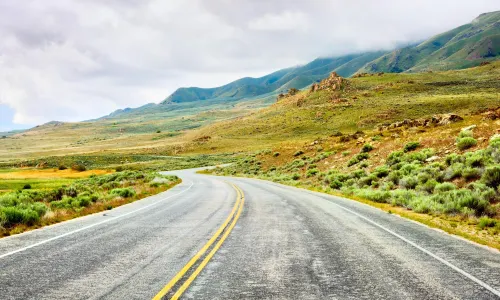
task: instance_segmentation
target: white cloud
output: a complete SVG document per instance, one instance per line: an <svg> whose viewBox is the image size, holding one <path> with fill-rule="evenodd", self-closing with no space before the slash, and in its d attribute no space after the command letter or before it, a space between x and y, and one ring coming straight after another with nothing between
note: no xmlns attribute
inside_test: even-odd
<svg viewBox="0 0 500 300"><path fill-rule="evenodd" d="M498 2L494 0L460 1L451 0L389 1L355 0L351 1L245 0L234 1L224 0L112 0L108 1L4 0L0 4L0 108L8 106L15 110L14 123L33 125L52 120L73 121L99 117L119 108L160 101L180 86L195 86L208 87L220 85L243 76L257 76L281 68L307 62L318 56L345 54L349 52L376 49L389 49L399 44L418 40L468 22L481 13L498 9ZM11 121L0 120L2 126Z"/></svg>
<svg viewBox="0 0 500 300"><path fill-rule="evenodd" d="M252 20L248 23L248 28L253 30L274 31L295 30L306 31L308 26L308 21L306 15L300 12L284 11L283 13L277 14L267 14L263 16L256 19Z"/></svg>

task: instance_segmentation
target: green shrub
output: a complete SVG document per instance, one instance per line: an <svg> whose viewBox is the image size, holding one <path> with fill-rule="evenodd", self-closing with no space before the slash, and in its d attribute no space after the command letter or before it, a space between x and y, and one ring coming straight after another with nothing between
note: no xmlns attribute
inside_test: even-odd
<svg viewBox="0 0 500 300"><path fill-rule="evenodd" d="M358 163L369 158L369 155L366 153L359 153L349 160L347 165L349 166L349 167Z"/></svg>
<svg viewBox="0 0 500 300"><path fill-rule="evenodd" d="M430 180L424 181L426 182L419 185L418 185L416 189L420 191L423 191L430 194L433 193L433 192L435 188L438 183L437 181L433 179L428 179Z"/></svg>
<svg viewBox="0 0 500 300"><path fill-rule="evenodd" d="M381 178L383 178L389 175L390 171L390 169L386 166L380 166L375 169L373 173L378 177Z"/></svg>
<svg viewBox="0 0 500 300"><path fill-rule="evenodd" d="M462 156L455 153L454 153L447 155L445 159L445 163L449 166L450 166L455 163L464 163L465 161L465 157Z"/></svg>
<svg viewBox="0 0 500 300"><path fill-rule="evenodd" d="M402 175L401 171L397 170L396 171L392 171L388 176L388 180L391 182L395 184L398 184L400 179L401 179L403 175Z"/></svg>
<svg viewBox="0 0 500 300"><path fill-rule="evenodd" d="M481 217L479 220L478 227L481 229L483 229L487 227L494 227L498 224L500 224L497 220L487 217Z"/></svg>
<svg viewBox="0 0 500 300"><path fill-rule="evenodd" d="M342 157L343 155L344 157L349 155L351 152L349 151L343 151L342 153Z"/></svg>
<svg viewBox="0 0 500 300"><path fill-rule="evenodd" d="M477 179L481 177L480 171L477 169L470 167L466 167L466 168L462 170L462 175L464 179L469 180Z"/></svg>
<svg viewBox="0 0 500 300"><path fill-rule="evenodd" d="M365 170L357 170L353 172L350 175L351 178L354 178L359 179L365 176L367 176L367 174Z"/></svg>
<svg viewBox="0 0 500 300"><path fill-rule="evenodd" d="M403 150L405 153L408 152L412 151L416 149L420 146L420 143L418 142L409 142L404 146Z"/></svg>
<svg viewBox="0 0 500 300"><path fill-rule="evenodd" d="M124 170L123 166L117 166L115 169L116 172L122 172Z"/></svg>
<svg viewBox="0 0 500 300"><path fill-rule="evenodd" d="M436 185L434 191L438 193L443 192L451 191L452 190L456 190L456 186L452 183L448 182L444 182Z"/></svg>
<svg viewBox="0 0 500 300"><path fill-rule="evenodd" d="M483 213L490 205L489 201L481 198L479 194L470 190L464 189L458 189L445 192L434 195L431 198L434 202L442 204L442 212L447 213L461 213L466 214L471 210L473 210L473 213L479 216L483 214Z"/></svg>
<svg viewBox="0 0 500 300"><path fill-rule="evenodd" d="M458 178L462 176L462 173L465 168L464 164L460 163L456 163L451 166L447 168L444 172L444 180L452 180L456 178Z"/></svg>
<svg viewBox="0 0 500 300"><path fill-rule="evenodd" d="M394 165L400 162L404 154L402 151L393 151L395 152L391 152L387 157L387 159L386 164L390 166Z"/></svg>
<svg viewBox="0 0 500 300"><path fill-rule="evenodd" d="M36 211L28 208L24 209L16 207L0 207L0 221L4 227L10 227L14 226L18 224L24 224L30 226L36 224L40 219L40 217Z"/></svg>
<svg viewBox="0 0 500 300"><path fill-rule="evenodd" d="M301 155L305 153L301 150L297 151L293 154L295 157L296 157Z"/></svg>
<svg viewBox="0 0 500 300"><path fill-rule="evenodd" d="M30 189L33 187L29 184L25 184L23 187L24 190Z"/></svg>
<svg viewBox="0 0 500 300"><path fill-rule="evenodd" d="M391 203L394 205L405 207L409 207L409 204L413 202L417 197L417 195L414 191L408 190L395 190L391 192Z"/></svg>
<svg viewBox="0 0 500 300"><path fill-rule="evenodd" d="M374 141L378 141L382 140L382 136L378 135L376 135L371 138L373 142Z"/></svg>
<svg viewBox="0 0 500 300"><path fill-rule="evenodd" d="M334 179L329 182L329 187L333 189L338 189L342 188L343 184L338 179Z"/></svg>
<svg viewBox="0 0 500 300"><path fill-rule="evenodd" d="M377 178L374 174L368 176L362 177L358 180L358 185L361 187L369 186L373 184L373 183L378 181L378 176Z"/></svg>
<svg viewBox="0 0 500 300"><path fill-rule="evenodd" d="M292 174L291 178L293 179L291 180L296 180L300 179L300 175L298 173L294 173L295 174Z"/></svg>
<svg viewBox="0 0 500 300"><path fill-rule="evenodd" d="M133 197L136 194L134 189L130 188L116 188L110 191L111 196L112 195L116 195L119 196L123 198Z"/></svg>
<svg viewBox="0 0 500 300"><path fill-rule="evenodd" d="M418 163L404 163L400 169L403 175L408 175L417 173L417 172L421 167L422 166Z"/></svg>
<svg viewBox="0 0 500 300"><path fill-rule="evenodd" d="M58 169L61 170L65 170L68 168L64 165L59 165Z"/></svg>
<svg viewBox="0 0 500 300"><path fill-rule="evenodd" d="M363 189L355 191L356 196L357 196L376 202L383 203L387 203L391 196L391 193L387 191L382 191L370 189Z"/></svg>
<svg viewBox="0 0 500 300"><path fill-rule="evenodd" d="M482 151L475 151L477 152L472 152L466 153L465 160L465 164L470 167L480 167L484 166L485 162L485 158L483 155Z"/></svg>
<svg viewBox="0 0 500 300"><path fill-rule="evenodd" d="M457 142L457 147L459 150L463 150L468 149L476 145L477 144L477 140L471 137L463 137L465 138L460 138Z"/></svg>
<svg viewBox="0 0 500 300"><path fill-rule="evenodd" d="M465 131L461 131L458 136L457 141L462 138L469 137L473 137L473 132L469 130L463 130Z"/></svg>
<svg viewBox="0 0 500 300"><path fill-rule="evenodd" d="M309 169L306 173L306 177L311 177L317 174L318 172L319 174L319 170L315 168L311 169Z"/></svg>
<svg viewBox="0 0 500 300"><path fill-rule="evenodd" d="M363 153L366 153L371 151L375 148L370 144L366 143L366 145L365 143L361 149L362 154Z"/></svg>
<svg viewBox="0 0 500 300"><path fill-rule="evenodd" d="M365 168L369 167L369 166L368 162L364 161L359 164L359 168Z"/></svg>
<svg viewBox="0 0 500 300"><path fill-rule="evenodd" d="M486 185L495 189L500 185L500 165L496 165L491 167L486 168L481 178L481 181L485 183Z"/></svg>
<svg viewBox="0 0 500 300"><path fill-rule="evenodd" d="M418 184L418 180L413 176L404 176L404 177L400 179L398 183L400 187L404 188L405 189L415 189L415 188Z"/></svg>
<svg viewBox="0 0 500 300"><path fill-rule="evenodd" d="M80 164L75 164L73 165L72 165L71 169L75 171L81 172L86 171L86 167L84 165Z"/></svg>

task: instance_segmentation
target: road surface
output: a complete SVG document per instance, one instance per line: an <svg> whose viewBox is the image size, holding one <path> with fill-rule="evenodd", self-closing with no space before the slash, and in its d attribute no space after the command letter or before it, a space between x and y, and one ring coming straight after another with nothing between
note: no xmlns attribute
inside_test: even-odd
<svg viewBox="0 0 500 300"><path fill-rule="evenodd" d="M500 253L353 201L258 180L198 175L192 170L173 172L183 178L183 183L164 193L106 212L80 218L18 235L0 239L0 299L143 299L180 297L184 299L500 299Z"/></svg>

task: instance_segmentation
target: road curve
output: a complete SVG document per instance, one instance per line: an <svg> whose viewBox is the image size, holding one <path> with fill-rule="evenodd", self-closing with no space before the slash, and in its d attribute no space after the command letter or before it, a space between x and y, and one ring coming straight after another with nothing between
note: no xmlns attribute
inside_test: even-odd
<svg viewBox="0 0 500 300"><path fill-rule="evenodd" d="M151 299L166 286L218 231L235 209L239 194L229 183L241 188L245 199L239 218L224 242L181 296L186 299L482 299L500 299L500 253L350 200L298 189L260 180L199 175L192 170L172 172L183 178L183 183L166 192L110 211L73 220L0 240L0 299Z"/></svg>

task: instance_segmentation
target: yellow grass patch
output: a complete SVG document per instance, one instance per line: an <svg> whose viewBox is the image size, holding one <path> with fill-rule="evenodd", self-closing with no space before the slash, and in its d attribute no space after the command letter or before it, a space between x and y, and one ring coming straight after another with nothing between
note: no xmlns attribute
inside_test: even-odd
<svg viewBox="0 0 500 300"><path fill-rule="evenodd" d="M83 178L88 177L94 174L97 175L101 175L113 173L113 170L89 170L81 172L76 171L69 169L65 170L51 169L21 169L10 172L0 172L0 179L39 179L62 178Z"/></svg>

